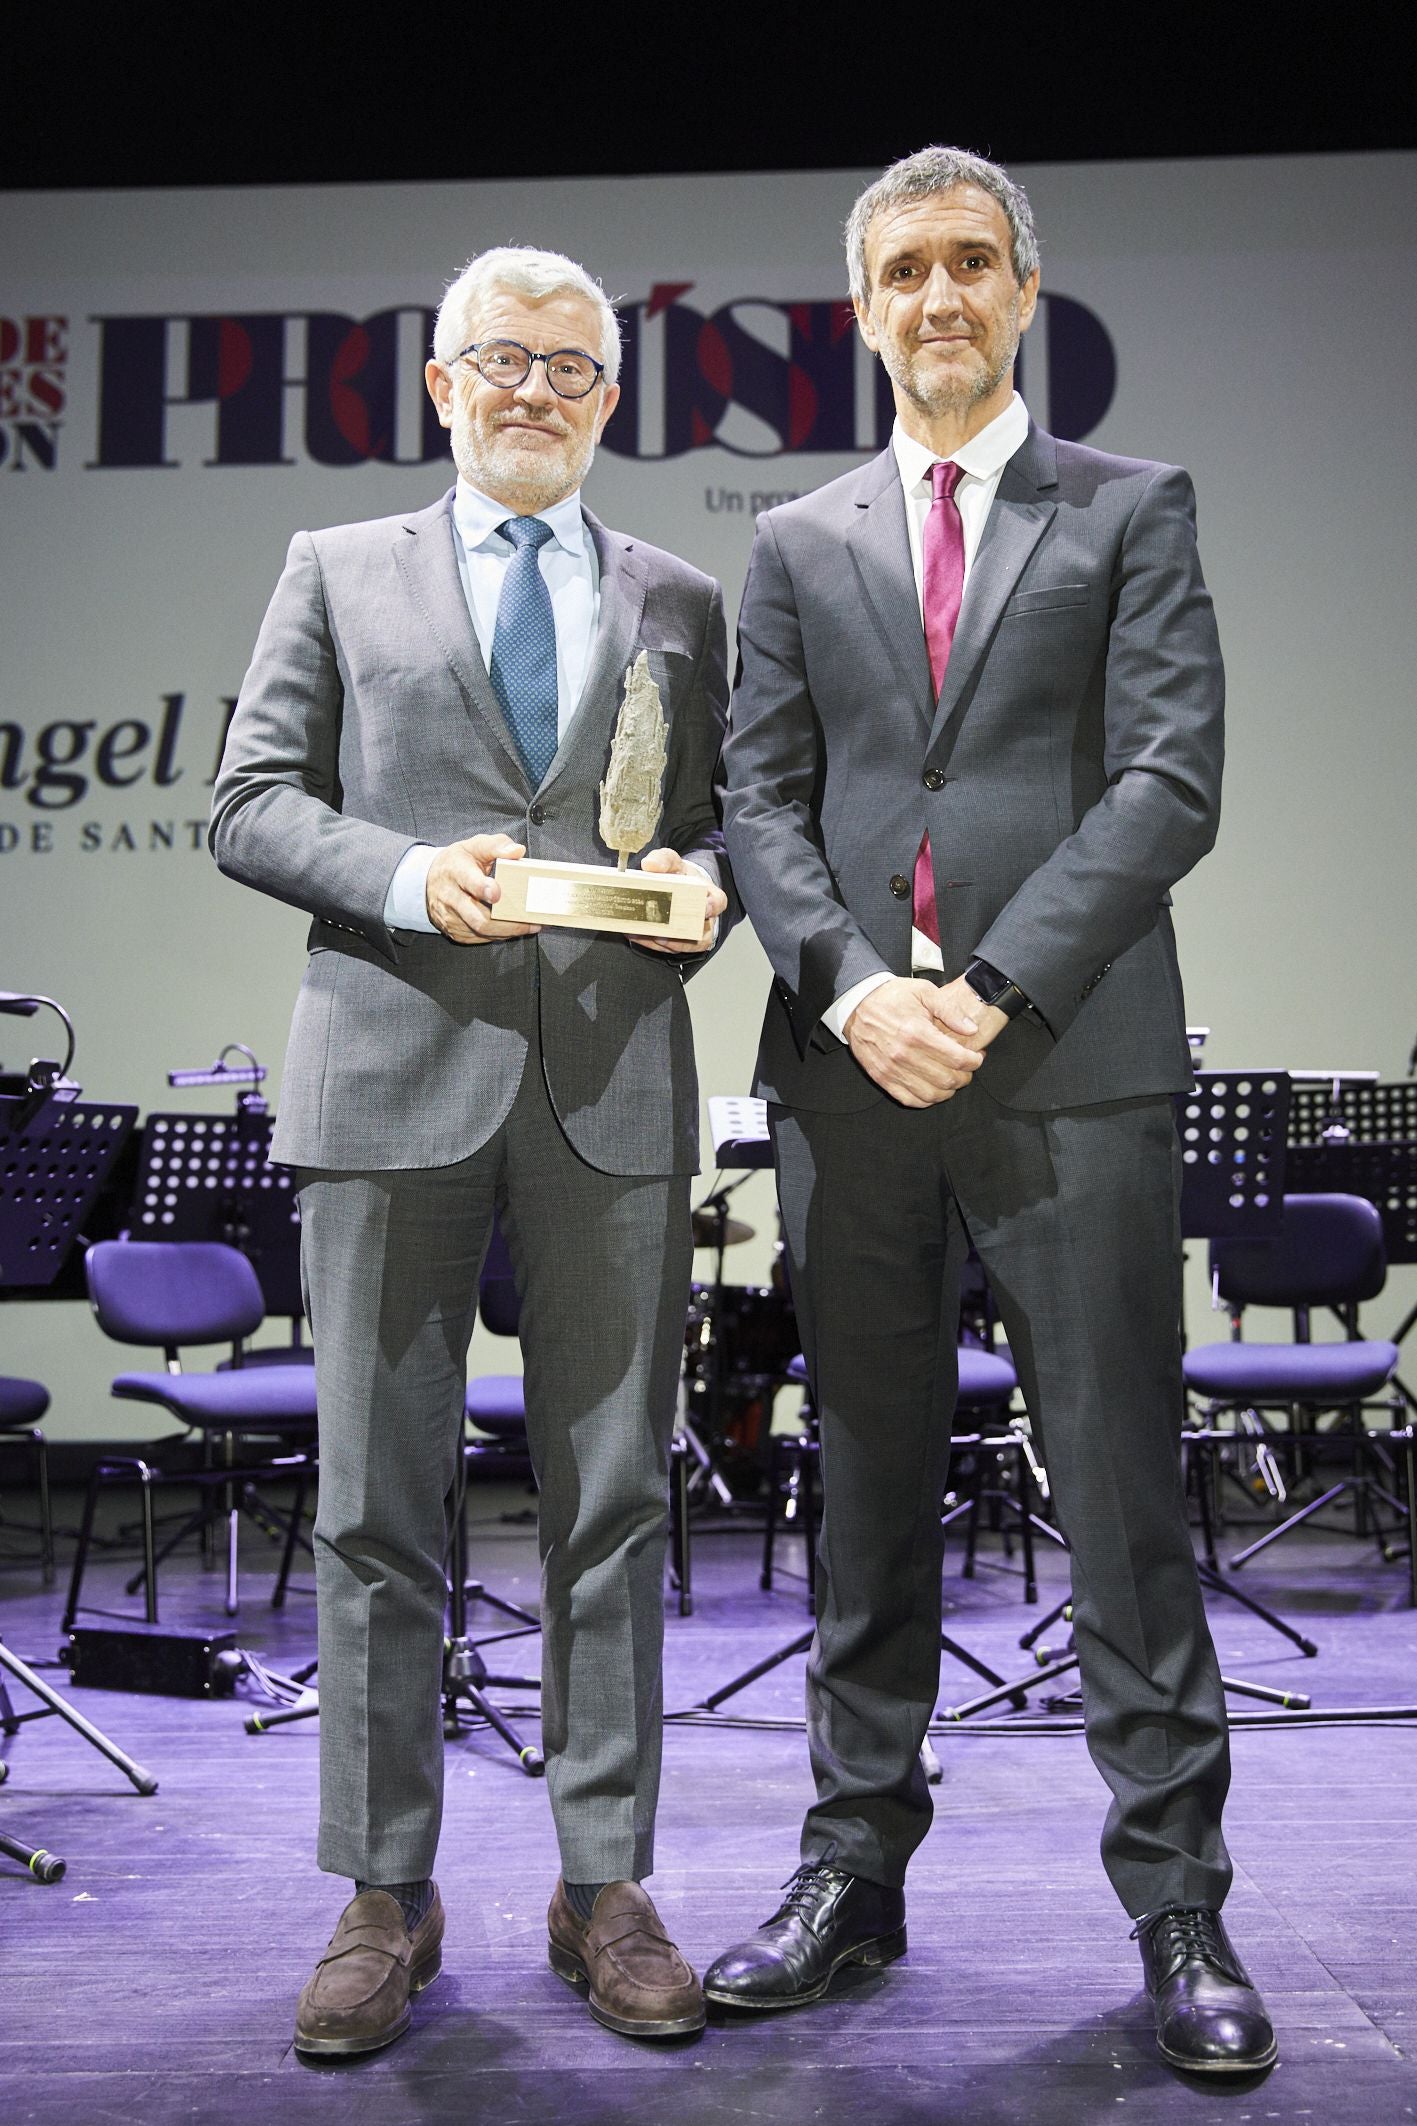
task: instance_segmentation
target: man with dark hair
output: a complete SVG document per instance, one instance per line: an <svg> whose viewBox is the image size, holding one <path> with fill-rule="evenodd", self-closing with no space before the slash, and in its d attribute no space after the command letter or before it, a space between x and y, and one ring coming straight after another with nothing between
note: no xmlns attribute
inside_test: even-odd
<svg viewBox="0 0 1417 2126"><path fill-rule="evenodd" d="M1170 1096L1191 1082L1168 891L1213 844L1222 757L1223 674L1184 472L1059 442L1033 425L1013 387L1016 352L1038 300L1038 255L1027 198L999 167L959 150L931 148L894 166L856 202L846 233L859 330L890 376L897 416L890 446L871 464L760 518L740 619L740 669L725 752L725 831L739 889L775 970L757 1072L770 1115L794 1296L820 1424L825 1497L807 1711L817 1797L804 1826L802 1865L779 1912L706 1974L709 1999L748 2010L816 2000L843 1963L885 1963L905 1949L904 1871L932 1813L918 1754L938 1690L942 1495L954 1399L961 1267L971 1240L989 1273L1072 1554L1073 1610L1090 1750L1113 1795L1102 1839L1104 1866L1136 1926L1165 2058L1201 2072L1258 2069L1275 2058L1273 2030L1219 1918L1232 1873L1220 1826L1230 1767L1221 1683L1200 1596L1182 1499L1178 1159Z"/></svg>
<svg viewBox="0 0 1417 2126"><path fill-rule="evenodd" d="M321 1867L353 1878L356 1892L297 2007L296 2050L319 2057L369 2053L409 2026L409 1997L439 1971L444 1911L431 1875L441 1819L445 1505L458 1473L469 1337L495 1212L509 1246L522 1306L527 1437L541 1496L544 1749L563 1872L549 1911L550 1959L609 2028L658 2039L703 2027L703 1996L640 1884L651 1869L660 1765L662 1593L667 1471L691 1265L689 1180L697 1165L698 1099L683 975L712 945L725 904L712 787L727 691L719 586L673 556L600 525L579 493L618 393L619 328L599 284L560 254L500 248L473 260L443 298L426 378L459 473L452 492L407 516L296 536L241 692L214 798L211 843L224 872L313 914L309 958L287 1054L274 1156L298 1166L304 1274L317 1369L322 1479L316 1528L321 1736ZM628 669L644 657L668 723L660 847L643 859L646 874L697 870L711 885L704 935L690 947L497 920L496 860L530 855L605 863L595 804Z"/></svg>

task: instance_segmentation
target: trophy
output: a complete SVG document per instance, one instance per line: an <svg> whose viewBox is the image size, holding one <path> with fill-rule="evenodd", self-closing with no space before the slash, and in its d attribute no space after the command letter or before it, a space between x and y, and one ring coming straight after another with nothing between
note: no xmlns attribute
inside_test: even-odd
<svg viewBox="0 0 1417 2126"><path fill-rule="evenodd" d="M502 891L493 920L654 936L696 944L704 931L710 885L696 875L630 873L628 860L652 841L660 820L667 731L659 692L643 649L626 673L606 777L600 786L599 837L618 854L617 867L537 858L498 859L493 872Z"/></svg>

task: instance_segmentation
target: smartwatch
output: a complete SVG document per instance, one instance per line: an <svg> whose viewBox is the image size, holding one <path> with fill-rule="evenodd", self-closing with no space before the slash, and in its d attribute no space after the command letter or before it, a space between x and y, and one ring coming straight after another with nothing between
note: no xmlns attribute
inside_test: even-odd
<svg viewBox="0 0 1417 2126"><path fill-rule="evenodd" d="M1007 1018L1012 1019L1029 1009L1029 998L1009 978L987 962L975 958L966 969L964 978L981 1002L1002 1010Z"/></svg>

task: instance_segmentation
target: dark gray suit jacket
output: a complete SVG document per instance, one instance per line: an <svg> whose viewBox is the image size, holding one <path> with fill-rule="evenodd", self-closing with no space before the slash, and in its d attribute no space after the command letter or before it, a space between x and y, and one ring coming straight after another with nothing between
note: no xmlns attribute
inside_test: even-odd
<svg viewBox="0 0 1417 2126"><path fill-rule="evenodd" d="M740 664L723 767L725 834L739 890L776 973L759 1052L759 1093L807 1109L851 1109L885 1097L820 1020L834 999L872 972L910 973L911 873L923 831L930 830L945 971L953 977L977 954L1015 980L1037 1008L998 1036L980 1078L1004 1104L1034 1111L1172 1091L1191 1083L1183 1001L1169 913L1169 889L1210 847L1216 834L1222 754L1223 675L1211 604L1197 560L1192 484L1179 468L1106 456L1034 429L1004 470L967 586L940 700L933 698L894 453L760 518L739 622Z"/></svg>
<svg viewBox="0 0 1417 2126"><path fill-rule="evenodd" d="M293 1164L346 1170L442 1166L467 1157L489 1138L509 1111L538 1024L551 1098L572 1145L596 1169L625 1176L696 1171L699 1105L681 965L610 935L548 929L535 936L476 947L386 928L382 915L392 874L410 845L503 830L535 856L607 862L597 831L597 796L628 664L646 649L670 729L659 839L727 883L711 788L727 696L723 599L716 583L671 555L607 529L586 513L600 568L600 625L580 705L540 790L532 791L484 668L458 572L450 495L417 514L296 535L263 625L236 709L214 795L210 842L223 872L312 913L308 958L287 1052L274 1157Z"/></svg>

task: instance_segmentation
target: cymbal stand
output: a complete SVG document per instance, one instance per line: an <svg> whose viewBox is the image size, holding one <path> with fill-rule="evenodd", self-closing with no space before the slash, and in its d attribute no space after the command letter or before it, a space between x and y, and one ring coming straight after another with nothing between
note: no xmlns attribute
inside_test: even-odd
<svg viewBox="0 0 1417 2126"><path fill-rule="evenodd" d="M449 1579L450 1595L449 1626L444 1648L442 1697L445 1738L452 1739L463 1732L464 1710L493 1730L505 1742L528 1777L544 1776L545 1761L538 1747L525 1743L505 1715L485 1693L488 1687L539 1691L539 1679L490 1672L480 1649L541 1630L539 1617L467 1578L466 1457L461 1455L451 1518ZM514 1628L475 1642L468 1634L468 1605L477 1600L517 1621Z"/></svg>
<svg viewBox="0 0 1417 2126"><path fill-rule="evenodd" d="M490 1672L481 1649L540 1632L539 1617L487 1589L482 1582L469 1579L466 1510L466 1453L460 1456L449 1530L448 1623L443 1652L441 1692L444 1739L456 1739L473 1722L482 1722L502 1739L528 1777L544 1776L544 1759L538 1747L524 1742L501 1709L485 1694L488 1688L539 1691L539 1679ZM308 1688L317 1666L312 1661L289 1677L274 1677L277 1686L290 1689L304 1686L299 1702L247 1716L246 1732L256 1734L319 1715L318 1691ZM468 1609L477 1601L516 1621L511 1629L475 1641L468 1632Z"/></svg>

